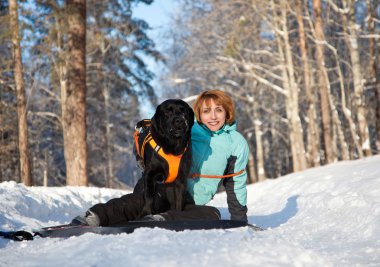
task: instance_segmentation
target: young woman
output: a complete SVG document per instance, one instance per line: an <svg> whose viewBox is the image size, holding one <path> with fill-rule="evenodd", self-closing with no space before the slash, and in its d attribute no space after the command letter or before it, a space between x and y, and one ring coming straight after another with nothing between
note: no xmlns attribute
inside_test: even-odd
<svg viewBox="0 0 380 267"><path fill-rule="evenodd" d="M236 125L233 101L225 92L217 90L209 90L199 95L193 107L196 118L196 122L192 129L192 160L191 175L187 183L187 200L183 211L169 210L158 214L145 216L143 220L188 220L211 219L220 219L220 212L214 207L205 205L212 200L220 184L224 185L227 195L228 208L233 220L247 221L247 209L246 205L247 197L246 183L247 175L245 170L248 160L249 148L245 139L236 129ZM126 221L135 220L141 211L143 200L140 193L136 191L136 185L135 192L109 201L103 204L97 204L88 210L82 221L87 224L107 226L120 224Z"/></svg>
<svg viewBox="0 0 380 267"><path fill-rule="evenodd" d="M216 192L220 183L224 185L227 195L228 208L231 215L231 219L247 221L247 210L246 206L247 194L246 187L247 175L245 169L248 161L249 149L247 142L244 138L236 129L236 125L233 100L225 93L218 90L206 91L199 95L193 107L197 122L194 125L192 129L192 139L193 159L191 171L192 176L188 181L188 191L197 205L205 205L212 199Z"/></svg>

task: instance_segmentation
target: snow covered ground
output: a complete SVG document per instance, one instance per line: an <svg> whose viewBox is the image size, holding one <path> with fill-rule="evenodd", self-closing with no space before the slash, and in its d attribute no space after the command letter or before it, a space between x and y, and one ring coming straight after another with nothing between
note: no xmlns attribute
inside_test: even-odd
<svg viewBox="0 0 380 267"><path fill-rule="evenodd" d="M249 222L268 229L262 232L255 232L246 227L241 229L173 232L161 229L139 229L132 234L108 235L85 234L81 236L64 239L52 238L37 238L33 241L16 242L0 238L0 266L170 266L360 266L380 266L380 155L360 160L342 162L289 175L249 186L248 193ZM28 188L13 182L2 182L0 186L0 230L29 230L45 226L66 223L94 204L119 196L128 192L107 189L72 187L51 188L35 187ZM217 206L225 219L229 218L225 194L221 193L217 195L211 204Z"/></svg>

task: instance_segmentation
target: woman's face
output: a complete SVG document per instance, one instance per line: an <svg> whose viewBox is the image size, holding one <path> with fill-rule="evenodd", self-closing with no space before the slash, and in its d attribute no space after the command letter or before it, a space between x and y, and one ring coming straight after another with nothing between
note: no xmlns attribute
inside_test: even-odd
<svg viewBox="0 0 380 267"><path fill-rule="evenodd" d="M208 104L208 106L205 100L202 104L202 106L200 112L200 117L201 121L208 129L212 131L216 131L223 127L225 123L226 119L226 112L222 105L218 105L216 104L213 99L209 99Z"/></svg>

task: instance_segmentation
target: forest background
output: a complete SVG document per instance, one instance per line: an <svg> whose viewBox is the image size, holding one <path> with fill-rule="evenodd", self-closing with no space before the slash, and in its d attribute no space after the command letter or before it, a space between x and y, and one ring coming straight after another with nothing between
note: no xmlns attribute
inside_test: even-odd
<svg viewBox="0 0 380 267"><path fill-rule="evenodd" d="M251 154L247 168L250 183L342 160L356 159L380 153L380 0L267 0L176 0L177 11L164 35L165 47L159 51L147 33L149 26L144 20L135 18L133 12L135 5L152 4L153 0L110 1L82 0L45 0L23 1L0 1L0 181L16 180L27 185L59 186L64 185L89 185L114 188L127 188L133 186L141 174L137 167L133 153L133 133L135 123L143 118L147 107L153 107L166 98L181 98L191 100L202 90L219 89L228 92L235 100L239 130L249 142ZM146 63L146 57L165 65L165 70L159 73L159 86L153 88L152 81L155 75Z"/></svg>

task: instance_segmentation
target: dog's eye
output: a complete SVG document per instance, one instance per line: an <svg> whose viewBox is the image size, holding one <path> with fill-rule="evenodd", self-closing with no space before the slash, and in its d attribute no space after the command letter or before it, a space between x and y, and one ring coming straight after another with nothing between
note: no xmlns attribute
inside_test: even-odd
<svg viewBox="0 0 380 267"><path fill-rule="evenodd" d="M175 115L180 116L184 116L185 112L185 109L182 107L181 107L176 110L175 111Z"/></svg>

